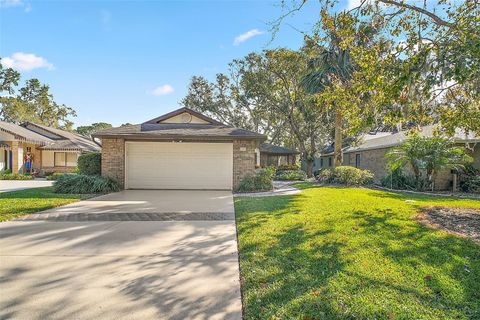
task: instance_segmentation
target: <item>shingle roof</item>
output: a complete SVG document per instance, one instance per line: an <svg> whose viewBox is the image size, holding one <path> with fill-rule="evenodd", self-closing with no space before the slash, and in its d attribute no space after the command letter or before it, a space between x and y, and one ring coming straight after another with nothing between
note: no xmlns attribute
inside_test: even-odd
<svg viewBox="0 0 480 320"><path fill-rule="evenodd" d="M100 151L100 146L93 141L77 134L66 131L28 122L21 125L21 126L11 123L0 121L0 130L13 135L16 139L40 145L42 150L72 150L94 152ZM42 134L42 130L47 131L53 134L54 138L50 138ZM41 130L35 132L35 128L40 128Z"/></svg>
<svg viewBox="0 0 480 320"><path fill-rule="evenodd" d="M391 147L396 146L404 142L408 137L408 131L400 131L402 132L393 133L376 138L369 137L369 139L365 139L365 141L359 145L350 147L344 150L345 153L367 150L374 149L378 149ZM480 142L480 137L478 137L473 134L467 134L462 130L456 130L454 136L452 137L454 141L459 143L468 142ZM423 137L432 137L435 130L435 126L431 125L432 126L424 126L420 132L419 130L419 135Z"/></svg>
<svg viewBox="0 0 480 320"><path fill-rule="evenodd" d="M285 148L287 147L277 146L272 144L266 143L262 143L259 148L260 152L271 154L299 154L299 152L293 149Z"/></svg>
<svg viewBox="0 0 480 320"><path fill-rule="evenodd" d="M52 143L50 143L41 148L45 150L74 150L92 152L98 152L102 149L97 143L89 139L78 134L63 130L59 129L53 128L39 124L28 122L21 125L26 127L30 130L35 131L35 127L36 127L49 132L59 137L59 139L52 139Z"/></svg>
<svg viewBox="0 0 480 320"><path fill-rule="evenodd" d="M14 135L16 139L34 143L42 145L47 144L53 142L49 138L27 129L21 126L8 122L0 121L0 130L8 133Z"/></svg>
<svg viewBox="0 0 480 320"><path fill-rule="evenodd" d="M142 124L132 125L106 129L97 132L92 136L102 138L113 137L154 139L218 139L222 140L239 138L244 139L250 139L265 140L266 136L258 133L243 129L228 126L192 110L187 108L181 108L167 114L148 121ZM187 112L210 123L209 124L187 123L157 123L184 112Z"/></svg>

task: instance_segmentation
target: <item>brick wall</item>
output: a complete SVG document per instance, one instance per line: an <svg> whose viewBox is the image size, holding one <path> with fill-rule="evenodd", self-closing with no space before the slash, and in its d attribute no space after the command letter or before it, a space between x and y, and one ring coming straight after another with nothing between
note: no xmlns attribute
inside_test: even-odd
<svg viewBox="0 0 480 320"><path fill-rule="evenodd" d="M102 152L101 171L103 176L107 176L112 178L116 180L120 183L121 187L124 188L125 170L125 143L124 139L114 139L106 138L102 140Z"/></svg>
<svg viewBox="0 0 480 320"><path fill-rule="evenodd" d="M259 145L257 141L245 140L233 140L233 188L235 189L243 178L247 175L254 174L255 170L255 150Z"/></svg>

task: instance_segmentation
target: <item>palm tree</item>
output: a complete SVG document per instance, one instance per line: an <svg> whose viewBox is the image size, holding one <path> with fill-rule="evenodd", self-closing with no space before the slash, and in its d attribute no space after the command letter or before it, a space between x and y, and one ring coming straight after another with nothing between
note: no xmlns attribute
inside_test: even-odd
<svg viewBox="0 0 480 320"><path fill-rule="evenodd" d="M388 165L391 171L404 167L409 164L414 174L416 182L417 189L421 189L422 181L422 173L425 173L433 192L435 185L435 178L439 171L445 168L458 169L463 168L465 164L470 162L474 159L465 153L465 149L459 146L455 146L451 140L440 136L428 137L421 137L417 135L413 135L398 147L392 149L387 153Z"/></svg>
<svg viewBox="0 0 480 320"><path fill-rule="evenodd" d="M352 73L354 69L349 50L340 48L340 39L333 32L330 36L330 42L328 47L324 49L318 56L310 60L307 67L309 71L304 78L302 82L306 90L311 93L317 93L323 91L335 81L339 81L342 85L346 85L351 78ZM334 160L335 166L340 166L342 162L343 123L343 115L341 109L335 108Z"/></svg>

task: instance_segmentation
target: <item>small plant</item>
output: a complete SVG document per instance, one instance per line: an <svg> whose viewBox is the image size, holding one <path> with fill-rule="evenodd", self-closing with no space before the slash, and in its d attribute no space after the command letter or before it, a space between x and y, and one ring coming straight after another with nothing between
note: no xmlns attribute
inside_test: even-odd
<svg viewBox="0 0 480 320"><path fill-rule="evenodd" d="M381 179L381 185L387 188L401 190L415 190L417 183L415 177L412 175L408 175L404 174L401 168L397 168Z"/></svg>
<svg viewBox="0 0 480 320"><path fill-rule="evenodd" d="M88 175L100 175L101 173L101 154L99 153L87 153L79 156L78 161L78 172L79 174Z"/></svg>
<svg viewBox="0 0 480 320"><path fill-rule="evenodd" d="M460 173L460 187L462 191L472 193L480 193L480 169L476 168L471 165L467 165Z"/></svg>
<svg viewBox="0 0 480 320"><path fill-rule="evenodd" d="M118 182L111 178L102 176L98 176L79 174L66 174L59 177L57 181L54 184L54 192L59 193L84 194L103 193L116 192L120 190Z"/></svg>
<svg viewBox="0 0 480 320"><path fill-rule="evenodd" d="M0 173L0 180L32 180L35 178L31 175L28 175L19 173Z"/></svg>
<svg viewBox="0 0 480 320"><path fill-rule="evenodd" d="M273 189L273 177L275 173L275 167L266 167L268 168L257 169L254 175L248 175L242 179L239 185L236 189L237 192L250 192L265 191L269 191Z"/></svg>
<svg viewBox="0 0 480 320"><path fill-rule="evenodd" d="M325 169L319 172L318 179L320 182L327 183L333 183L345 185L350 186L357 185L367 185L372 183L374 174L367 170L362 170L354 167L348 166L340 166L333 169Z"/></svg>
<svg viewBox="0 0 480 320"><path fill-rule="evenodd" d="M276 180L289 181L300 180L304 181L307 177L306 173L302 170L285 170L278 172L278 169L275 178Z"/></svg>

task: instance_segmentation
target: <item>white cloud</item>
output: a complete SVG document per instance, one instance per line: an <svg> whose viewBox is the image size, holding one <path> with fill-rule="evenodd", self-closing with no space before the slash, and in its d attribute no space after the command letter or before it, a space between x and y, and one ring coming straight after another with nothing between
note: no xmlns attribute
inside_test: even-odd
<svg viewBox="0 0 480 320"><path fill-rule="evenodd" d="M151 94L157 96L166 95L174 92L174 88L170 85L169 84L165 84L157 87L151 91Z"/></svg>
<svg viewBox="0 0 480 320"><path fill-rule="evenodd" d="M49 63L45 58L34 55L36 54L31 53L15 52L9 57L2 58L1 62L5 67L10 68L16 69L20 71L28 71L39 68L46 68L49 70L53 70L54 68L53 64Z"/></svg>
<svg viewBox="0 0 480 320"><path fill-rule="evenodd" d="M257 29L252 29L236 37L235 38L233 43L236 47L237 46L241 43L246 41L251 38L255 36L261 35L265 33L264 31L261 31Z"/></svg>
<svg viewBox="0 0 480 320"><path fill-rule="evenodd" d="M24 4L22 0L0 0L0 6L3 7L14 7L23 6Z"/></svg>
<svg viewBox="0 0 480 320"><path fill-rule="evenodd" d="M347 6L347 10L350 10L359 6L362 2L362 0L348 0Z"/></svg>

